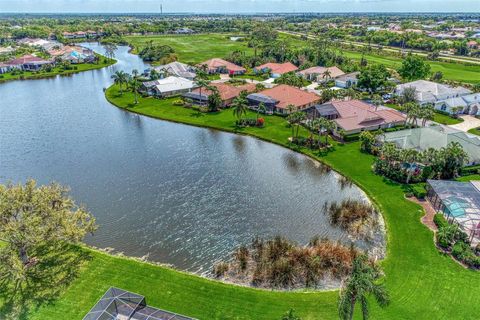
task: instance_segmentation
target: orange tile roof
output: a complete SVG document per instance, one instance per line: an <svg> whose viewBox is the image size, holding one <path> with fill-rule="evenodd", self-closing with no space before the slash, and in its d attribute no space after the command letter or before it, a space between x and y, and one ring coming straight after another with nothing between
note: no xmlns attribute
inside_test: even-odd
<svg viewBox="0 0 480 320"><path fill-rule="evenodd" d="M242 91L253 92L256 88L255 84L251 83L239 86L234 86L229 84L223 83L211 83L210 86L216 87L220 95L222 101L226 101L234 98L238 96ZM213 91L203 88L202 89L202 95L209 96ZM198 88L192 91L200 94L200 89Z"/></svg>
<svg viewBox="0 0 480 320"><path fill-rule="evenodd" d="M348 101L333 101L327 104L333 105L339 114L339 118L335 119L335 120L340 127L347 131L391 123L405 121L406 117L401 113L395 110L382 107L375 112L375 106L369 104L363 101L357 100L350 100Z"/></svg>
<svg viewBox="0 0 480 320"><path fill-rule="evenodd" d="M282 74L298 70L299 69L295 65L290 62L287 62L283 63L267 63L259 66L254 69L260 70L267 69L268 69L273 73L278 74Z"/></svg>
<svg viewBox="0 0 480 320"><path fill-rule="evenodd" d="M284 109L291 104L298 108L312 104L318 102L320 98L319 96L313 93L302 90L298 88L283 84L265 90L258 93L263 95L268 96L278 101L276 107Z"/></svg>
<svg viewBox="0 0 480 320"><path fill-rule="evenodd" d="M213 58L197 65L197 66L202 67L200 66L206 65L208 69L215 69L225 67L227 70L232 71L246 71L246 69L228 61L218 58Z"/></svg>

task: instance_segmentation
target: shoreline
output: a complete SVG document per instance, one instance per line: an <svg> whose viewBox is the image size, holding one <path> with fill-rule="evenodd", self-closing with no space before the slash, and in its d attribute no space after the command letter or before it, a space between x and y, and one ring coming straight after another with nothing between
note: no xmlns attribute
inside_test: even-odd
<svg viewBox="0 0 480 320"><path fill-rule="evenodd" d="M113 83L104 93L107 101L113 106L123 111L128 112L158 120L164 121L213 130L246 136L266 142L274 144L304 156L319 166L325 166L332 170L337 179L346 176L325 162L304 152L289 147L288 144L278 142L245 132L241 132L235 129L229 130L217 126L201 125L173 119L158 117L140 112L118 105L110 98L109 93L115 86ZM354 181L352 183L362 194L362 198L375 208L375 220L378 224L376 230L372 230L374 235L373 244L365 252L373 257L377 261L382 261L387 257L388 247L388 234L385 218L380 207L374 200L370 198L366 190ZM206 272L202 274L180 270L171 265L153 261L147 261L157 265L162 265L162 266L214 281L248 288L284 292L294 292L309 289L316 292L331 291L340 289L342 280L326 278L322 280L322 287L313 289L311 288L273 288L254 286L244 281L239 280L217 279ZM360 250L364 251L364 244L369 240L357 238L347 232L349 240ZM173 108L185 108L172 105ZM219 112L226 112L229 110L223 110Z"/></svg>

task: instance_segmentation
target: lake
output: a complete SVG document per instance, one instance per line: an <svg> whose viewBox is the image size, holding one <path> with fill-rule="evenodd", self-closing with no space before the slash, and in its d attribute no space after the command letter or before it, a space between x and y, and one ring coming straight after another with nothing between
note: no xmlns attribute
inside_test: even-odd
<svg viewBox="0 0 480 320"><path fill-rule="evenodd" d="M118 69L130 72L134 69L141 71L149 67L136 56L129 54L127 47L120 47L116 52L117 64L104 69L48 79L8 82L0 85L0 182L23 182L30 177L42 184L54 181L70 186L72 196L96 217L99 228L95 235L85 239L88 244L103 248L110 247L129 255L141 257L148 254L150 260L170 264L180 269L198 273L209 272L215 261L228 257L236 246L249 242L255 236L282 235L304 244L315 235L349 243L347 235L342 231L330 226L323 209L326 201L340 201L347 198L365 198L363 192L354 186L341 189L337 173L322 170L319 164L304 156L281 147L252 138L201 128L157 120L123 111L109 104L104 98L103 89L112 83L111 74ZM103 48L96 44L87 45L102 54Z"/></svg>

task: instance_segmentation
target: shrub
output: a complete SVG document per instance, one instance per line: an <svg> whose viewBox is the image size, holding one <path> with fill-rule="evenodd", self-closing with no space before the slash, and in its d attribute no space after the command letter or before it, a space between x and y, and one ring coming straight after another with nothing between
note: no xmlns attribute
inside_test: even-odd
<svg viewBox="0 0 480 320"><path fill-rule="evenodd" d="M458 260L462 262L468 266L472 268L480 268L480 257L476 256L473 250L468 243L466 243L462 241L457 241L453 247L452 250L452 255Z"/></svg>
<svg viewBox="0 0 480 320"><path fill-rule="evenodd" d="M439 228L438 232L436 234L436 239L439 246L446 249L450 248L454 242L456 234L458 230L458 226L456 225L448 224Z"/></svg>
<svg viewBox="0 0 480 320"><path fill-rule="evenodd" d="M448 225L448 223L443 214L444 213L438 213L434 216L433 220L435 224L439 229L444 227Z"/></svg>
<svg viewBox="0 0 480 320"><path fill-rule="evenodd" d="M426 195L425 183L418 183L416 184L412 184L408 186L408 191L412 194L417 198L419 199L423 199L427 196Z"/></svg>
<svg viewBox="0 0 480 320"><path fill-rule="evenodd" d="M228 264L224 262L217 263L214 267L213 273L216 278L219 278L225 275L225 274L228 270L229 269L229 265Z"/></svg>
<svg viewBox="0 0 480 320"><path fill-rule="evenodd" d="M480 173L480 165L475 165L473 166L463 167L460 172L461 175L464 176L478 174Z"/></svg>
<svg viewBox="0 0 480 320"><path fill-rule="evenodd" d="M261 127L263 127L265 122L264 118L258 118L257 121L256 126Z"/></svg>
<svg viewBox="0 0 480 320"><path fill-rule="evenodd" d="M239 267L241 271L245 271L246 268L248 263L249 255L249 251L247 247L243 245L236 250L234 254L234 258L238 261Z"/></svg>

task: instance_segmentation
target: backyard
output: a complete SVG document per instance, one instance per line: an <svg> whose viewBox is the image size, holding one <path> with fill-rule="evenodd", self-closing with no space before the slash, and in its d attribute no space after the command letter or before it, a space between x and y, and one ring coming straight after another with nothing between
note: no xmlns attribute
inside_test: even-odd
<svg viewBox="0 0 480 320"><path fill-rule="evenodd" d="M372 173L373 156L361 153L358 142L344 145L336 144L334 150L325 155L306 149L297 150L328 164L334 169L349 177L362 188L383 212L388 232L387 258L382 263L386 276L386 284L391 295L391 305L383 310L372 302L371 316L376 319L410 318L425 319L474 319L480 311L477 291L480 284L480 273L464 268L439 252L434 246L432 239L433 233L419 222L423 212L419 206L405 199L402 185L394 183ZM78 277L60 298L52 304L44 305L30 314L31 319L49 319L82 318L108 287L115 286L143 294L151 305L175 311L202 319L279 319L289 308L294 308L302 319L337 319L337 291L314 292L310 291L294 292L279 292L251 289L216 282L163 267L150 265L124 258L114 257L92 250L91 260L86 263ZM109 101L124 109L153 117L200 126L206 126L228 131L235 131L233 113L229 110L211 114L198 112L178 106L172 105L172 100L159 100L140 97L138 105L133 105L133 96L130 92L120 96L116 86L107 89L106 95ZM287 137L291 134L284 118L268 115L265 128L248 128L239 131L247 134L288 147Z"/></svg>

